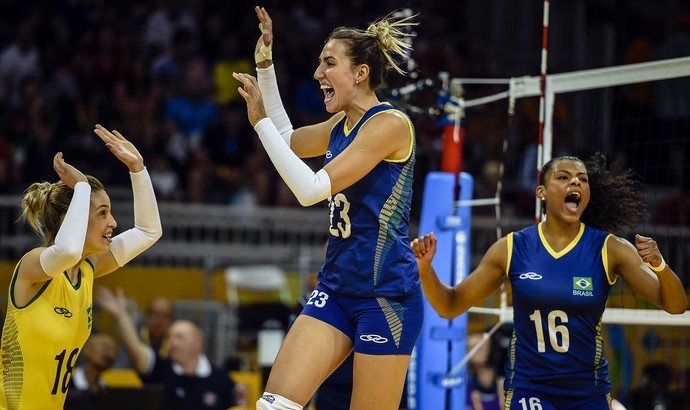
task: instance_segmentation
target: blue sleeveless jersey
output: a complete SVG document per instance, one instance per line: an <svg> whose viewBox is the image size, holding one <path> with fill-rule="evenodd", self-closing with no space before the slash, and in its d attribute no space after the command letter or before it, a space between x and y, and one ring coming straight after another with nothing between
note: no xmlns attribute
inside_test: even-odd
<svg viewBox="0 0 690 410"><path fill-rule="evenodd" d="M411 249L408 228L412 193L413 171L415 160L415 138L414 128L409 118L405 114L412 137L407 157L399 161L382 161L370 172L350 187L334 194L329 198L330 218L330 232L325 262L316 278L333 290L347 295L371 297L376 296L405 296L420 286L417 262ZM332 129L324 166L329 163L349 146L356 138L361 127L374 116L394 108L386 102L370 108L351 130L346 125L347 117L343 117Z"/></svg>
<svg viewBox="0 0 690 410"><path fill-rule="evenodd" d="M514 330L508 353L505 388L523 388L550 394L574 396L587 396L602 395L610 392L610 383L608 379L608 364L604 356L604 346L601 335L601 319L610 289L614 282L609 280L606 244L610 234L582 224L576 238L561 251L555 252L546 241L540 223L508 235L508 260L507 271L512 288L514 315Z"/></svg>

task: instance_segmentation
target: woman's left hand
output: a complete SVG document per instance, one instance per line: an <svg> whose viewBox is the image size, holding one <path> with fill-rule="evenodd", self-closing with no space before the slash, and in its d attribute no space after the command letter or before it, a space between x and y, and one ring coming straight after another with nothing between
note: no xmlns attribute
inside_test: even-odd
<svg viewBox="0 0 690 410"><path fill-rule="evenodd" d="M635 247L639 255L645 263L649 265L654 267L658 267L662 264L663 258L657 244L655 240L650 237L646 237L638 234L636 234L635 239Z"/></svg>
<svg viewBox="0 0 690 410"><path fill-rule="evenodd" d="M248 74L242 73L233 73L233 77L239 81L242 82L243 86L238 88L239 92L245 100L247 105L247 112L249 120L252 126L262 119L267 117L264 106L260 89L256 78Z"/></svg>
<svg viewBox="0 0 690 410"><path fill-rule="evenodd" d="M100 125L98 123L94 131L101 139L105 143L107 148L122 162L126 165L131 172L136 173L142 171L144 168L143 158L134 145L118 132L114 130L111 132Z"/></svg>

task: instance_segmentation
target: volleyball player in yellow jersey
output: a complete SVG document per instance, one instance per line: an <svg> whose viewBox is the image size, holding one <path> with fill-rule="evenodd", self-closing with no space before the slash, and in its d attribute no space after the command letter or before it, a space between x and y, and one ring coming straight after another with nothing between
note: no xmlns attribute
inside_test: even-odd
<svg viewBox="0 0 690 410"><path fill-rule="evenodd" d="M16 266L10 282L7 313L2 336L0 369L2 376L0 387L0 409L18 410L42 409L62 409L72 372L79 354L90 333L92 325L92 293L93 279L111 272L122 266L156 242L163 234L153 188L142 157L136 148L117 131L110 132L98 124L94 131L104 142L107 148L129 169L133 188L135 227L111 238L116 222L111 213L110 200L103 186L96 178L85 175L64 161L62 153L55 154L53 165L61 181L53 183L43 182L33 184L28 188L22 201L22 216L43 240L44 245L27 252Z"/></svg>

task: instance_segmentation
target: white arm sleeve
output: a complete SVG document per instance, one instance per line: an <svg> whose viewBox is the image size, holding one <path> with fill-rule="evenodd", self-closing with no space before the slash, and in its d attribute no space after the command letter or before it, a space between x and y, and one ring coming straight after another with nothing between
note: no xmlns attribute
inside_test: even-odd
<svg viewBox="0 0 690 410"><path fill-rule="evenodd" d="M291 150L287 149L286 145L270 118L262 118L254 127L268 155L281 176L298 200L302 206L309 206L329 197L331 193L331 186L330 179L326 171L322 169L315 173L298 157Z"/></svg>
<svg viewBox="0 0 690 410"><path fill-rule="evenodd" d="M162 236L162 227L156 200L153 188L149 174L146 169L136 173L129 172L132 183L134 207L134 219L135 227L124 232L114 237L111 244L111 252L119 266L123 266L152 245Z"/></svg>
<svg viewBox="0 0 690 410"><path fill-rule="evenodd" d="M54 244L42 251L39 257L41 266L47 275L53 277L63 272L67 269L75 265L80 261L83 250L88 224L90 204L90 200L91 186L86 182L76 182L72 199L56 236Z"/></svg>
<svg viewBox="0 0 690 410"><path fill-rule="evenodd" d="M273 122L279 133L290 148L290 139L293 132L293 127L282 103L277 82L274 64L266 68L256 68L258 84L263 97L264 107L268 116Z"/></svg>

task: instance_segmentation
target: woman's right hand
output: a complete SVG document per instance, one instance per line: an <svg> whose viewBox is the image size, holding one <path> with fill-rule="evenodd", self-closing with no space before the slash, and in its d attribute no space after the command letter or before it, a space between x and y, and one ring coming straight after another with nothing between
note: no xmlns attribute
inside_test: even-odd
<svg viewBox="0 0 690 410"><path fill-rule="evenodd" d="M264 7L255 6L255 11L260 23L259 27L262 33L257 42L255 49L255 61L258 68L268 68L272 63L272 37L273 39L272 21L268 13Z"/></svg>
<svg viewBox="0 0 690 410"><path fill-rule="evenodd" d="M86 177L81 172L71 165L65 162L63 156L63 152L59 152L54 156L53 165L54 169L60 178L63 183L73 190L77 182L88 182Z"/></svg>

